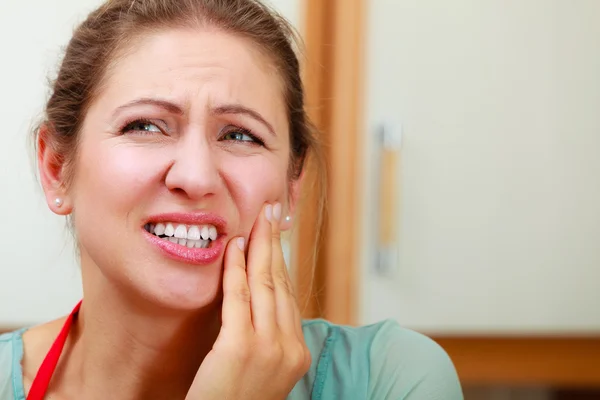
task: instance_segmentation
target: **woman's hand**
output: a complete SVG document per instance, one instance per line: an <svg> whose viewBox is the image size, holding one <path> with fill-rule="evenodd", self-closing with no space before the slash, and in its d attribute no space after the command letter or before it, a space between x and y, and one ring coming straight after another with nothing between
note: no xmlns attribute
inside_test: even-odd
<svg viewBox="0 0 600 400"><path fill-rule="evenodd" d="M222 326L218 337L212 349L202 363L185 400L222 400L226 399L247 400L281 400L286 398L296 384L309 369L311 361L310 353L305 343L301 325L301 320L284 260L280 240L281 204L264 206L252 230L248 245L248 261L246 269L243 238L234 238L228 244L225 255L223 284L224 294L222 313Z"/></svg>

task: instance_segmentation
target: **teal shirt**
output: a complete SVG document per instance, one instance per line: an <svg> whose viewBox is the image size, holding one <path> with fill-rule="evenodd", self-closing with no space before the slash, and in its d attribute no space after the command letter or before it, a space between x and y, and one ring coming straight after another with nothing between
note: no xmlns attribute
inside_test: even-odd
<svg viewBox="0 0 600 400"><path fill-rule="evenodd" d="M319 319L303 321L303 332L312 356L312 364L307 374L298 382L287 400L365 400L369 399L386 400L463 400L463 395L454 366L444 350L434 341L423 335L401 327L395 322L388 320L368 326L352 327L337 325ZM23 351L22 334L26 330L22 329L11 333L0 335L0 400L25 400L22 378L21 361Z"/></svg>

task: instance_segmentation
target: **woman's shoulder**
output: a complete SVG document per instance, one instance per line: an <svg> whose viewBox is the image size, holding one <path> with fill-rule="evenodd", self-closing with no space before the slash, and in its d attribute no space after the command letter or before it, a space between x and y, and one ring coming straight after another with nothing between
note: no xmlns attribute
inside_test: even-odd
<svg viewBox="0 0 600 400"><path fill-rule="evenodd" d="M0 334L0 400L24 400L25 398L22 387L21 372L21 362L23 354L23 343L22 336L25 330L25 328L8 333Z"/></svg>
<svg viewBox="0 0 600 400"><path fill-rule="evenodd" d="M361 352L367 351L369 361L376 361L382 358L388 358L392 352L402 356L402 360L409 361L414 354L420 359L426 358L432 361L441 361L450 362L449 356L439 344L424 334L403 327L396 321L388 319L372 324L358 326L338 325L322 319L313 320L304 320L302 324L303 330L307 344L311 350L329 350L334 355L340 351L344 353Z"/></svg>
<svg viewBox="0 0 600 400"><path fill-rule="evenodd" d="M396 321L386 320L373 324L355 327L335 324L321 319L303 321L303 330L306 342L313 358L313 364L305 379L304 385L312 385L313 399L327 399L331 395L341 393L345 395L337 398L386 399L436 399L455 400L463 398L456 371L447 353L434 341L421 333L401 327Z"/></svg>

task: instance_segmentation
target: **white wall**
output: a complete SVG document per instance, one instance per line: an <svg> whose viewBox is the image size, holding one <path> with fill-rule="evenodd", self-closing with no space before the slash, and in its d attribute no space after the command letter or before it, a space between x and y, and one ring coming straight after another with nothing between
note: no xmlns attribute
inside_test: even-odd
<svg viewBox="0 0 600 400"><path fill-rule="evenodd" d="M98 0L1 0L0 5L0 47L2 58L0 65L0 120L2 124L0 154L0 227L0 327L20 326L42 322L69 312L81 295L80 276L72 245L63 220L50 212L44 201L41 189L34 177L31 148L27 146L27 138L34 121L40 114L47 92L46 79L58 64L61 49L68 41L73 28L89 12L102 2ZM300 22L300 0L274 0L270 2L295 24Z"/></svg>
<svg viewBox="0 0 600 400"><path fill-rule="evenodd" d="M391 121L393 127L404 126L404 139L402 151L399 261L391 278L372 273L374 250L366 247L363 262L361 321L366 323L390 317L407 326L429 332L512 332L516 331L561 332L600 331L600 45L599 2L594 0L453 0L371 0L369 14L367 95L368 177L373 177L375 156L373 130L382 121ZM365 213L374 211L373 182L368 182ZM365 244L373 234L372 227L365 232Z"/></svg>

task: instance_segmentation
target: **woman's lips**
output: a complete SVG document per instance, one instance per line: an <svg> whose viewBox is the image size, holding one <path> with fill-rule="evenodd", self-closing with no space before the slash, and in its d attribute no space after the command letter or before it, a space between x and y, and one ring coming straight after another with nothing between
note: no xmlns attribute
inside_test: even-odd
<svg viewBox="0 0 600 400"><path fill-rule="evenodd" d="M175 260L191 264L204 265L210 264L216 262L220 257L224 249L224 236L220 236L214 241L212 241L209 248L190 248L154 235L142 228L141 230L146 239L164 255Z"/></svg>
<svg viewBox="0 0 600 400"><path fill-rule="evenodd" d="M218 260L224 250L226 234L226 224L225 219L213 213L201 212L194 213L165 213L151 216L147 220L142 228L142 232L148 241L160 251L164 255L175 260L187 263L202 265L210 264ZM179 230L175 232L165 232L166 236L171 236L171 238L159 237L165 235L157 235L147 229L148 225L155 226L152 224L163 223L167 223L170 229L176 226ZM210 225L213 232L210 239L208 247L198 245L198 244L207 242L198 236L199 229L203 225ZM193 231L189 227L193 226L194 232L193 239L186 246L186 239L171 241L173 235L184 238ZM218 236L213 241L214 235ZM195 242L197 246L193 245Z"/></svg>
<svg viewBox="0 0 600 400"><path fill-rule="evenodd" d="M148 223L152 224L156 224L160 222L169 222L190 225L202 225L209 224L214 226L217 228L219 235L226 235L226 224L225 219L218 215L213 213L164 213L162 214L157 214L149 217L143 224L144 225Z"/></svg>

